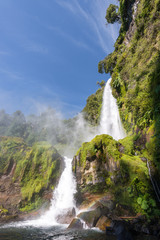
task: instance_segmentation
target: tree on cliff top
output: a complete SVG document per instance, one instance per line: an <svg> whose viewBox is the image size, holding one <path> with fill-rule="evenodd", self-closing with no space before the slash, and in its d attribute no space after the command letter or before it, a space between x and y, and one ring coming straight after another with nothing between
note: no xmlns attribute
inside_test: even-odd
<svg viewBox="0 0 160 240"><path fill-rule="evenodd" d="M117 5L111 4L110 4L106 12L106 16L105 17L107 21L107 22L112 24L119 21L120 19L120 14L118 10L119 9Z"/></svg>

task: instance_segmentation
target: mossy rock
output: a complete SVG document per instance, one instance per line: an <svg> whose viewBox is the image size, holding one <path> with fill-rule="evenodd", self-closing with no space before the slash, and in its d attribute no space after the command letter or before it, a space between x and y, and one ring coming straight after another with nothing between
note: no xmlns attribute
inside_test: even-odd
<svg viewBox="0 0 160 240"><path fill-rule="evenodd" d="M59 154L56 149L46 142L39 142L35 143L33 147L29 147L21 138L5 137L0 137L0 172L1 190L3 187L3 193L7 198L7 192L10 192L11 197L5 203L0 197L0 204L6 205L6 209L11 208L11 215L12 213L12 209L17 212L22 211L29 211L37 209L47 200L48 202L48 197L53 190L59 179L62 169L63 162L63 158ZM6 181L2 180L6 177ZM12 205L12 207L9 206Z"/></svg>
<svg viewBox="0 0 160 240"><path fill-rule="evenodd" d="M149 218L155 216L157 217L158 211L155 198L154 192L151 183L148 170L146 161L143 160L142 153L137 151L136 147L136 143L139 135L135 134L127 137L119 141L114 140L113 138L108 135L103 134L97 136L88 143L84 143L77 153L73 160L73 167L75 171L75 175L77 179L78 189L82 196L88 194L107 194L111 195L114 202L116 206L124 206L124 208L129 209L127 213L136 214L138 213L143 214ZM138 199L142 199L141 204Z"/></svg>

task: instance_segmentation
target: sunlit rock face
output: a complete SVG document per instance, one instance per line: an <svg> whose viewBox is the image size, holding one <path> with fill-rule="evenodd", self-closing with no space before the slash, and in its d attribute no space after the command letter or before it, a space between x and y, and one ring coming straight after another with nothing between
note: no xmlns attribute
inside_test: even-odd
<svg viewBox="0 0 160 240"><path fill-rule="evenodd" d="M136 216L137 212L143 215L146 215L150 213L150 208L154 211L156 211L156 203L154 199L154 194L149 176L148 169L146 164L141 157L141 155L135 154L136 149L134 136L129 136L118 141L114 140L111 136L103 134L102 135L98 135L91 141L83 144L73 159L72 167L77 181L77 191L76 198L77 202L80 206L80 209L88 209L91 204L97 203L103 197L107 198L106 204L112 203L112 207L107 207L108 211L105 216L107 217L112 216Z"/></svg>
<svg viewBox="0 0 160 240"><path fill-rule="evenodd" d="M119 168L119 163L118 158L120 155L117 142L111 137L107 135L100 135L95 137L92 141L88 143L84 143L75 157L74 156L73 163L73 170L74 170L79 188L84 189L88 187L95 188L93 187L98 188L100 192L103 192L104 188L108 186L110 181L115 182L116 182L119 176L117 172Z"/></svg>
<svg viewBox="0 0 160 240"><path fill-rule="evenodd" d="M63 159L58 153L55 148L48 144L44 142L35 144L33 147L29 147L21 138L5 137L1 137L0 140L0 199L1 221L11 220L13 218L19 217L28 213L29 212L39 210L43 205L45 209L49 204L52 194L54 187L56 186L60 176L63 169Z"/></svg>

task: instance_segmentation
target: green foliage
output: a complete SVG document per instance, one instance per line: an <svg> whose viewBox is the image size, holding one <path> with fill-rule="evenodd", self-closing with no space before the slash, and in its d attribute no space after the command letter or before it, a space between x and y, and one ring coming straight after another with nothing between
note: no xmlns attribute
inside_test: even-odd
<svg viewBox="0 0 160 240"><path fill-rule="evenodd" d="M113 95L117 98L117 103L119 107L121 119L127 132L131 134L135 132L140 133L139 144L139 148L145 148L145 141L147 141L145 152L149 159L153 161L159 172L160 168L160 109L160 20L159 16L160 10L160 0L143 0L138 3L134 21L131 28L129 30L130 22L132 21L132 17L131 13L134 1L120 0L120 5L119 9L121 17L121 26L119 36L115 44L115 50L99 63L101 67L101 72L109 71L112 75L112 81L111 83ZM147 130L154 125L151 138L151 134L147 135ZM131 149L126 144L125 151L132 153Z"/></svg>
<svg viewBox="0 0 160 240"><path fill-rule="evenodd" d="M40 142L35 144L32 148L27 146L22 139L18 138L5 137L1 137L0 142L0 175L4 174L9 175L11 172L14 165L15 167L13 174L13 182L17 182L21 188L22 199L20 208L24 211L26 210L28 211L34 209L40 205L43 200L39 200L43 197L43 192L47 189L53 189L60 175L61 157L56 150L49 144L45 142Z"/></svg>
<svg viewBox="0 0 160 240"><path fill-rule="evenodd" d="M106 58L98 63L98 72L101 73L105 73L103 72L108 73L112 73L114 66L115 68L116 60L116 56L113 54L109 54Z"/></svg>
<svg viewBox="0 0 160 240"><path fill-rule="evenodd" d="M84 143L77 153L78 157L78 162L76 167L80 167L81 171L87 167L86 163L92 161L96 161L97 165L95 168L100 165L105 164L110 171L105 169L100 172L96 172L100 175L101 179L104 178L105 180L100 183L92 184L92 177L91 173L86 177L86 174L81 173L83 181L86 178L86 181L83 185L81 189L83 193L89 192L93 194L96 193L102 193L106 192L114 196L114 201L118 204L125 205L135 213L139 213L143 214L149 218L158 216L159 212L157 208L156 202L154 199L154 195L150 180L147 166L145 162L141 160L141 155L135 156L136 144L137 140L139 139L139 135L135 134L127 137L123 139L118 142L114 140L111 136L105 135L98 135L88 143Z"/></svg>
<svg viewBox="0 0 160 240"><path fill-rule="evenodd" d="M124 147L124 153L128 155L130 155L130 156L135 154L136 146L135 147L135 142L139 136L137 134L133 134L133 135L125 137L124 139L119 140L119 141Z"/></svg>
<svg viewBox="0 0 160 240"><path fill-rule="evenodd" d="M4 216L2 215L7 215L8 213L8 209L5 209L1 204L0 209L0 217Z"/></svg>
<svg viewBox="0 0 160 240"><path fill-rule="evenodd" d="M103 79L100 83L98 80L97 85L99 85L101 88L105 86L105 81Z"/></svg>
<svg viewBox="0 0 160 240"><path fill-rule="evenodd" d="M85 119L92 125L98 125L100 118L102 104L102 100L104 87L103 85L102 88L97 90L95 94L93 94L88 97L86 105L82 112L83 112L84 116Z"/></svg>
<svg viewBox="0 0 160 240"><path fill-rule="evenodd" d="M88 158L95 159L96 157L96 153L101 159L101 161L107 161L109 158L110 157L114 159L115 161L118 160L119 157L118 146L116 142L113 138L108 135L102 134L104 135L97 135L91 142L83 143L81 147L76 154L76 155L80 155L80 166L81 166L85 167L86 163L86 161ZM106 156L107 154L108 158L106 160Z"/></svg>
<svg viewBox="0 0 160 240"><path fill-rule="evenodd" d="M106 12L106 16L105 17L108 23L112 23L112 24L118 21L119 21L120 17L118 11L117 12L118 6L114 5L115 4L110 4Z"/></svg>

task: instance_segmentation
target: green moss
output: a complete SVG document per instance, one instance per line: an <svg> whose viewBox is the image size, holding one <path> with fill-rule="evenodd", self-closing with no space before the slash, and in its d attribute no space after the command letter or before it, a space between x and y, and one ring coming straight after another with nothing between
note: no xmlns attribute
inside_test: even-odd
<svg viewBox="0 0 160 240"><path fill-rule="evenodd" d="M24 212L26 209L31 210L39 206L42 200L40 201L45 190L53 189L60 175L61 157L56 150L56 149L46 142L41 142L35 143L33 147L29 147L25 144L23 140L19 138L5 137L1 137L0 142L1 149L0 150L0 174L4 174L9 175L14 167L14 171L12 173L13 178L13 182L17 182L21 188L22 199L21 204L21 208Z"/></svg>
<svg viewBox="0 0 160 240"><path fill-rule="evenodd" d="M118 204L122 205L126 205L134 214L139 213L143 214L149 218L157 216L158 212L156 202L154 199L154 195L150 180L150 179L146 162L140 159L146 157L145 153L146 149L143 149L143 154L137 150L137 141L139 141L140 135L135 134L127 137L123 139L118 142L111 137L107 135L103 134L97 136L88 143L84 143L77 153L79 156L80 168L82 172L81 174L83 175L83 170L86 166L86 161L90 161L95 160L95 169L100 165L107 164L107 169L113 169L110 171L105 169L98 170L96 174L100 176L101 181L100 183L92 184L92 174L82 176L84 182L82 186L79 186L82 193L88 192L93 194L96 193L102 193L106 192L114 196L114 201ZM140 155L135 156L135 151ZM114 165L114 168L110 167ZM113 164L115 161L116 165ZM145 130L143 134L147 131ZM123 147L125 149L122 151ZM149 132L152 130L148 130Z"/></svg>
<svg viewBox="0 0 160 240"><path fill-rule="evenodd" d="M5 209L1 204L0 209L0 216L7 215L8 213L8 209Z"/></svg>
<svg viewBox="0 0 160 240"><path fill-rule="evenodd" d="M92 95L88 97L86 105L82 112L83 112L84 116L85 119L92 125L98 125L99 123L101 111L102 104L102 100L104 87L103 85L102 88L98 89L95 94L92 94Z"/></svg>
<svg viewBox="0 0 160 240"><path fill-rule="evenodd" d="M106 155L107 155L109 159L110 157L114 159L115 161L119 159L119 156L120 154L118 150L118 145L117 143L111 136L103 134L104 135L97 135L91 142L83 143L81 148L80 148L76 154L80 156L80 166L81 166L85 167L86 163L86 160L90 158L91 159L95 159L97 153L100 157L101 155L101 161L106 161Z"/></svg>
<svg viewBox="0 0 160 240"><path fill-rule="evenodd" d="M23 212L31 212L33 210L37 209L42 206L43 203L42 198L36 197L38 198L33 201L35 202L28 202L28 204L27 204L23 207L20 208L20 211Z"/></svg>
<svg viewBox="0 0 160 240"><path fill-rule="evenodd" d="M133 135L125 137L124 139L119 140L119 141L124 147L124 153L128 155L133 155L135 152L135 147L136 149L135 142L139 136L140 135L134 134Z"/></svg>

